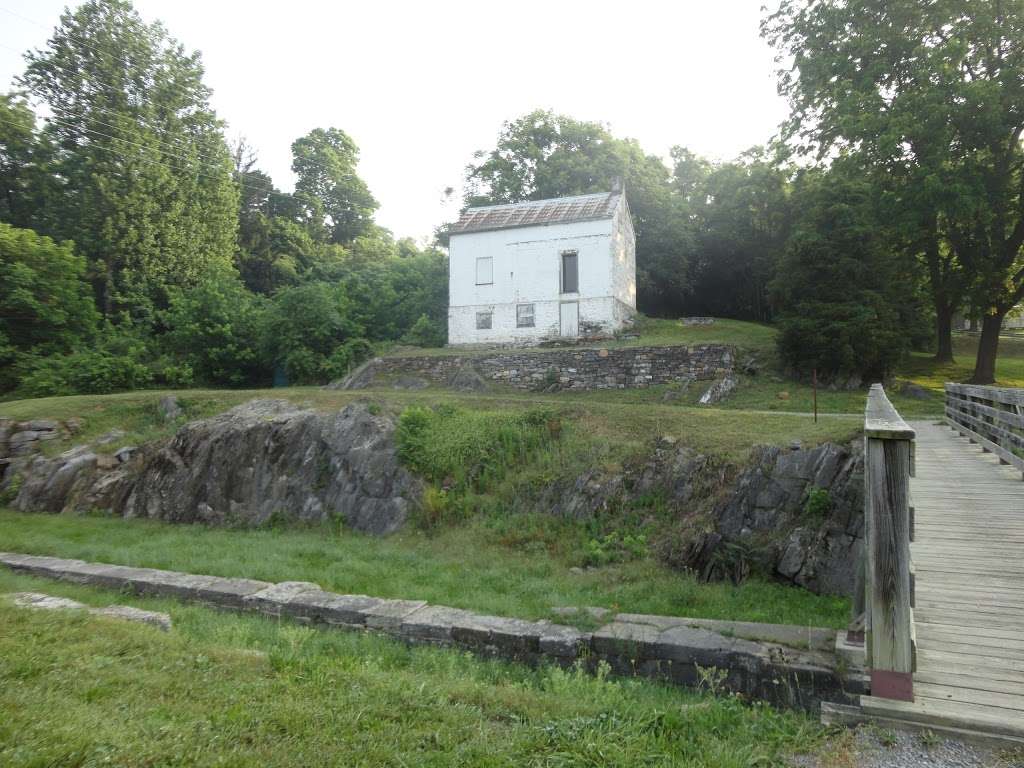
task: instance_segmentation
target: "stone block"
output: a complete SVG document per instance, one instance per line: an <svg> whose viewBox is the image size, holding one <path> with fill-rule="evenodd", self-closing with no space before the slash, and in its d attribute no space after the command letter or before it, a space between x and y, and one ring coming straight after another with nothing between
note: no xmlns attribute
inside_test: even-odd
<svg viewBox="0 0 1024 768"><path fill-rule="evenodd" d="M114 605L104 608L91 610L90 613L97 615L140 623L155 627L164 631L170 631L172 624L170 616L165 613L139 609L131 606Z"/></svg>
<svg viewBox="0 0 1024 768"><path fill-rule="evenodd" d="M766 655L759 644L749 641L728 637L703 629L682 626L668 629L661 632L654 644L653 656L663 659L725 669L736 666L739 657L744 655L757 659L763 659Z"/></svg>
<svg viewBox="0 0 1024 768"><path fill-rule="evenodd" d="M294 598L305 592L317 593L322 591L319 585L311 582L293 581L287 581L270 585L264 589L248 595L243 598L243 605L250 609L259 611L273 615L281 615L283 607Z"/></svg>
<svg viewBox="0 0 1024 768"><path fill-rule="evenodd" d="M403 621L412 614L427 605L426 601L391 599L380 599L375 606L368 607L363 612L366 628L392 633L396 633L400 631Z"/></svg>
<svg viewBox="0 0 1024 768"><path fill-rule="evenodd" d="M468 611L442 606L431 606L427 605L415 611L404 618L399 629L400 634L404 639L415 641L447 643L453 641L452 632L453 624L458 623L465 627L470 625L475 615Z"/></svg>
<svg viewBox="0 0 1024 768"><path fill-rule="evenodd" d="M287 615L307 618L313 621L338 625L361 627L365 625L366 612L381 603L380 599L363 595L345 595L318 590L299 592L282 606L282 612Z"/></svg>
<svg viewBox="0 0 1024 768"><path fill-rule="evenodd" d="M625 657L631 659L651 658L656 657L654 651L658 642L659 632L656 628L643 624L635 624L616 621L593 632L591 644L596 654Z"/></svg>
<svg viewBox="0 0 1024 768"><path fill-rule="evenodd" d="M538 646L540 653L561 659L573 659L589 648L591 641L591 635L567 626L549 624L542 625L538 642Z"/></svg>

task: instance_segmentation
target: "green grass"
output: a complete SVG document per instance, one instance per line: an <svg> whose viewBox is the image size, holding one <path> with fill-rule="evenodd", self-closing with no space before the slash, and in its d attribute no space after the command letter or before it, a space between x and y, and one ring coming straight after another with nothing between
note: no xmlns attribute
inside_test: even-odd
<svg viewBox="0 0 1024 768"><path fill-rule="evenodd" d="M651 318L640 315L633 328L625 330L624 334L634 338L616 338L604 341L587 342L579 344L574 348L626 348L644 346L655 346L723 344L736 346L748 352L757 352L773 349L776 331L769 325L736 320L719 318L711 325L685 325L678 319ZM494 350L473 347L461 348L433 348L395 347L387 354L397 356L438 356L451 355L472 356L490 353ZM551 349L543 347L527 347L516 351L529 352L543 352Z"/></svg>
<svg viewBox="0 0 1024 768"><path fill-rule="evenodd" d="M791 753L827 750L826 731L808 716L639 680L592 676L580 671L482 660L458 651L404 645L372 635L306 628L261 617L233 615L165 600L135 598L99 590L0 572L0 593L31 590L70 597L91 605L126 603L171 613L175 627L169 632L107 618L15 608L0 597L0 764L7 766L269 766L703 766L723 768L787 765Z"/></svg>
<svg viewBox="0 0 1024 768"><path fill-rule="evenodd" d="M487 520L471 521L427 535L412 528L385 539L324 529L243 531L158 523L153 521L17 513L0 509L0 550L215 575L255 578L269 581L308 580L334 592L414 599L491 614L530 619L552 618L552 606L599 606L619 611L842 628L848 619L849 603L843 598L816 595L805 590L752 578L738 587L727 583L700 584L692 575L668 569L649 558L573 572L570 560L552 553L542 540L531 546L528 515L511 519L506 536L514 538L514 548L507 545Z"/></svg>
<svg viewBox="0 0 1024 768"><path fill-rule="evenodd" d="M965 334L954 334L955 364L937 364L930 353L911 353L896 372L896 384L888 386L887 395L904 418L934 418L943 414L945 382L965 382L973 373L978 337ZM810 384L786 379L776 371L777 361L773 346L775 330L769 327L740 323L753 334L745 349L754 350L763 368L757 375L739 375L739 387L716 408L728 411L747 411L753 417L759 412L813 414L814 390ZM638 405L661 405L673 385L629 390L558 393L552 397L590 404L601 402ZM997 386L1024 387L1024 338L1009 335L1002 338L997 366ZM816 392L819 415L863 414L867 388L849 391L820 386ZM676 407L697 408L699 397L707 390L708 382L693 382L685 392L673 400ZM928 397L921 399L900 394L898 387L904 382L911 382L927 389Z"/></svg>
<svg viewBox="0 0 1024 768"><path fill-rule="evenodd" d="M111 451L128 442L137 443L172 434L181 423L164 424L157 418L156 405L162 395L177 394L188 420L210 415L258 397L285 398L301 406L330 411L357 400L376 402L396 413L411 405L430 406L446 404L474 410L525 409L548 406L560 409L567 424L571 421L596 442L612 446L616 454L632 452L661 435L675 435L696 450L740 462L755 444L784 444L797 439L808 445L852 439L860 427L859 417L849 413L825 419L816 424L802 414L744 413L734 409L693 407L648 402L649 393L638 390L604 393L570 393L547 395L520 392L468 395L438 390L415 392L384 390L340 391L306 387L261 390L185 390L178 392L145 391L117 394L42 398L0 403L0 417L17 419L82 417L84 430L73 439L77 443L93 439L115 428L126 430L126 437L110 446ZM56 440L46 447L52 452L67 447Z"/></svg>

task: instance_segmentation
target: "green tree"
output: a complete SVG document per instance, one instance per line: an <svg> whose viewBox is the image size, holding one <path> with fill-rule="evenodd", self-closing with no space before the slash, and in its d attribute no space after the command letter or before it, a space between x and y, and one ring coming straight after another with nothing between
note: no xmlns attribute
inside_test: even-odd
<svg viewBox="0 0 1024 768"><path fill-rule="evenodd" d="M608 191L617 177L623 179L634 221L637 243L638 300L646 311L657 313L679 311L687 285L687 263L694 249L693 231L682 197L673 193L669 170L659 158L645 154L636 141L615 138L605 126L541 110L537 110L505 125L494 149L476 153L476 163L467 167L465 205L499 204L604 191Z"/></svg>
<svg viewBox="0 0 1024 768"><path fill-rule="evenodd" d="M790 66L780 71L780 91L790 99L792 110L787 135L802 138L821 156L835 148L855 147L904 186L907 209L905 225L916 233L905 239L919 242L935 306L941 356L951 357L948 320L960 297L969 291L971 304L985 313L973 380L978 383L993 383L1001 320L1024 296L1024 214L1022 132L1024 128L1024 3L1004 0L941 0L924 4L913 0L784 0L777 12L764 19L762 30Z"/></svg>
<svg viewBox="0 0 1024 768"><path fill-rule="evenodd" d="M98 320L87 283L83 279L86 267L84 258L75 254L71 243L57 243L30 230L19 229L0 222L0 391L9 391L18 385L16 363L27 355L57 355L65 353L85 344L95 336Z"/></svg>
<svg viewBox="0 0 1024 768"><path fill-rule="evenodd" d="M674 180L677 187L686 194L696 222L698 247L692 261L688 307L693 313L765 321L773 317L768 287L790 232L792 221L789 182L790 169L783 167L767 152L759 148L748 151L738 161L711 166L697 164L693 155L676 148L677 165Z"/></svg>
<svg viewBox="0 0 1024 768"><path fill-rule="evenodd" d="M889 376L908 348L908 317L902 308L910 291L899 261L891 256L881 213L878 208L879 193L869 180L835 167L828 173L811 169L799 177L794 194L794 207L798 215L771 287L778 305L779 349L783 361L798 375L808 377L814 369L822 379L860 386L863 380L882 381Z"/></svg>
<svg viewBox="0 0 1024 768"><path fill-rule="evenodd" d="M308 218L312 226L321 228L329 241L336 244L347 244L366 233L372 224L374 211L379 207L365 183L357 174L358 148L355 143L344 131L335 128L323 129L318 128L292 143L293 158L292 169L297 176L295 196L306 208Z"/></svg>
<svg viewBox="0 0 1024 768"><path fill-rule="evenodd" d="M173 291L169 308L162 317L169 330L160 341L183 363L188 366L200 383L232 386L253 385L269 382L269 375L259 356L259 338L263 308L260 298L250 293L232 271L221 268L210 271L194 289Z"/></svg>
<svg viewBox="0 0 1024 768"><path fill-rule="evenodd" d="M281 289L273 298L263 322L262 334L264 355L270 363L283 371L291 384L322 383L344 375L350 366L358 362L371 351L369 344L363 337L363 329L353 318L352 304L343 285L317 282Z"/></svg>
<svg viewBox="0 0 1024 768"><path fill-rule="evenodd" d="M0 220L17 227L45 230L52 219L49 215L55 204L57 191L56 180L49 171L48 164L51 148L36 131L36 117L21 94L0 94Z"/></svg>
<svg viewBox="0 0 1024 768"><path fill-rule="evenodd" d="M231 159L210 101L198 53L189 54L158 24L145 24L126 0L90 0L72 11L66 11L45 49L27 53L28 66L20 84L50 109L43 135L55 148L50 168L63 184L52 235L74 239L79 252L86 256L101 311L110 319L124 314L144 323L151 322L172 288L193 286L210 265L231 263L237 223L237 189L231 177Z"/></svg>

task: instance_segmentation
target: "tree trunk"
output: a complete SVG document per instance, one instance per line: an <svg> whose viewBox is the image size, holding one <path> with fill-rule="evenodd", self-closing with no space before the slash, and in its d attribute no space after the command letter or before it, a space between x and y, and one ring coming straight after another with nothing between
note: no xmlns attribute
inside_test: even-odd
<svg viewBox="0 0 1024 768"><path fill-rule="evenodd" d="M995 369L1000 333L1005 312L994 314L987 314L983 317L981 334L978 347L975 371L969 383L984 385L994 384L995 380Z"/></svg>
<svg viewBox="0 0 1024 768"><path fill-rule="evenodd" d="M950 363L954 362L952 339L952 324L954 309L945 303L936 301L936 324L937 350L935 356L935 361L943 363Z"/></svg>

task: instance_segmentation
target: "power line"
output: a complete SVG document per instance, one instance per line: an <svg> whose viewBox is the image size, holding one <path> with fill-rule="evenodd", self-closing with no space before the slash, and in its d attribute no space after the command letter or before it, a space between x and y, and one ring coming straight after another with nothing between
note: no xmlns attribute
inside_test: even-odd
<svg viewBox="0 0 1024 768"><path fill-rule="evenodd" d="M46 95L37 88L29 86L28 92L45 103L51 109L60 109L68 114L72 114L68 109L56 106L48 101ZM118 117L124 117L126 113L99 106L89 105L89 112L97 111L106 114ZM156 126L137 115L132 115L133 119L140 125L155 131L161 131L166 130L161 126ZM56 68L70 74L79 75L78 71L52 60L50 64ZM112 89L117 89L114 85L97 77L93 76L82 82L95 81ZM2 48L17 53L23 53L7 45L0 44ZM114 128L118 127L108 123L104 123L109 127ZM174 143L180 143L182 140L174 140ZM172 143L170 139L166 143ZM211 108L211 113L215 114Z"/></svg>
<svg viewBox="0 0 1024 768"><path fill-rule="evenodd" d="M125 58L120 57L115 54L97 47L91 42L67 29L61 30L66 37L78 43L96 54L109 56L130 69L134 65ZM34 25L46 30L56 30L60 27L54 27L37 20L32 19L10 9L0 6L0 10L13 17ZM142 22L144 26L146 22Z"/></svg>
<svg viewBox="0 0 1024 768"><path fill-rule="evenodd" d="M130 158L113 148L93 143L91 147L116 155L119 159L125 162L136 162L148 165L158 166L173 173L174 169L166 163L160 160L143 157ZM264 193L269 195L275 193L283 195L287 194L273 188L268 188L244 182L234 178L229 178L231 182L236 184L241 188ZM199 171L191 171L196 177L222 182L223 178ZM109 138L146 149L152 148L114 137ZM94 132L89 129L77 128L82 132L88 135ZM13 122L6 120L0 115L0 121L5 122L9 125L14 126Z"/></svg>

